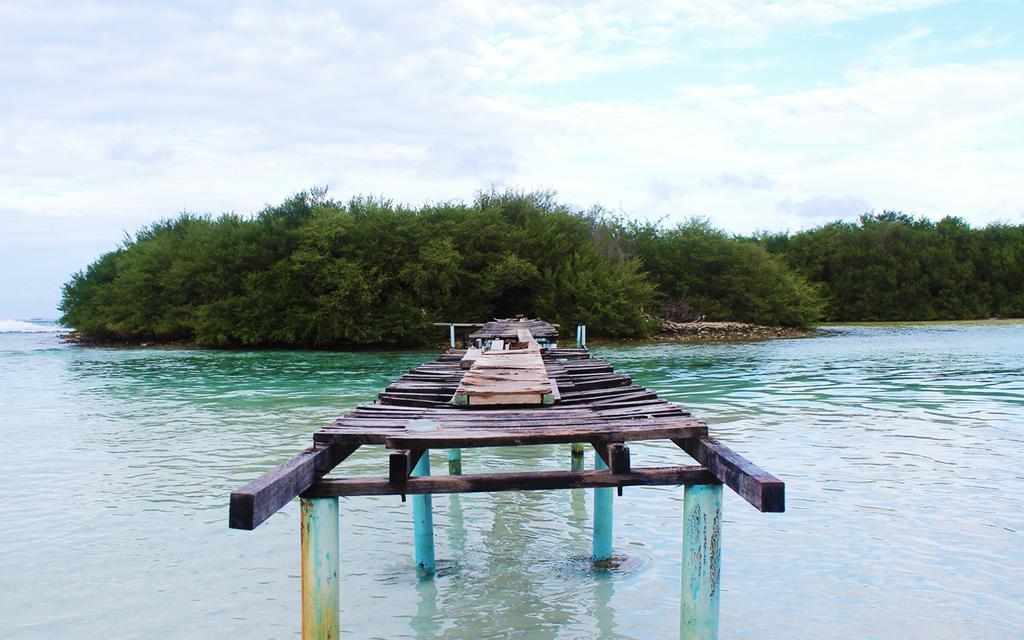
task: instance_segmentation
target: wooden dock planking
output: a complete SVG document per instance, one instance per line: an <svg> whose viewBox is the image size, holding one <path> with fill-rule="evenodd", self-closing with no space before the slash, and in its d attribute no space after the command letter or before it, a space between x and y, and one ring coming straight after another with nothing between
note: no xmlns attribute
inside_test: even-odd
<svg viewBox="0 0 1024 640"><path fill-rule="evenodd" d="M460 369L470 369L477 359L481 356L482 350L477 348L471 348L466 350L460 361Z"/></svg>
<svg viewBox="0 0 1024 640"><path fill-rule="evenodd" d="M491 349L453 349L407 372L379 394L380 403L360 405L313 434L314 446L231 494L229 527L252 530L297 495L301 495L303 638L336 638L339 634L339 497L411 494L416 571L429 574L436 572L431 494L593 488L592 560L598 568L613 559L613 488L648 485L684 485L682 592L680 603L680 637L717 638L720 584L722 487L726 485L760 511L784 511L785 484L709 436L706 423L623 376L583 348L542 350L529 327L553 331L546 323L518 319L487 323L478 333L487 336ZM574 443L571 470L460 475L450 464L467 447L550 444ZM628 441L670 439L700 464L691 466L633 469ZM333 477L325 475L363 444L389 448L387 477ZM449 449L449 476L431 476L429 449ZM582 470L584 442L595 449L595 470ZM577 339L585 345L585 331Z"/></svg>
<svg viewBox="0 0 1024 640"><path fill-rule="evenodd" d="M627 414L605 416L594 409L557 410L553 408L537 410L471 410L425 408L414 412L400 411L388 412L372 409L383 405L363 405L333 424L316 432L313 439L319 443L331 443L336 445L383 444L390 448L404 449L501 446L521 444L547 444L585 441L640 440L702 437L708 432L704 421L680 413L649 416L640 410ZM409 428L412 420L420 424L428 422L435 427L428 431Z"/></svg>
<svg viewBox="0 0 1024 640"><path fill-rule="evenodd" d="M469 334L470 340L489 340L500 339L505 340L518 339L518 329L527 329L535 339L553 341L558 338L558 332L555 326L538 319L513 319L496 319L486 323L479 329Z"/></svg>
<svg viewBox="0 0 1024 640"><path fill-rule="evenodd" d="M561 396L556 404L521 407L495 405L455 406L450 401L471 370L461 368L472 349L452 349L402 375L379 394L379 403L361 405L313 434L318 463L309 463L307 451L231 495L231 527L252 528L301 491L328 481L322 479L336 457L325 457L324 451L353 451L362 444L386 446L401 454L392 461L395 477L410 470L423 449L576 442L588 442L606 452L614 445L623 445L610 460L621 470L628 461L627 440L671 439L690 454L711 476L726 484L759 510L778 511L784 509L784 483L708 437L707 425L678 406L657 397L656 393L632 383L630 377L616 373L608 363L592 356L587 348L541 350L540 357L548 382L543 392ZM429 420L437 423L436 431L407 430L409 420ZM502 341L522 342L518 329L510 335L508 327L493 329ZM531 367L507 366L513 381ZM395 486L389 491L374 489L378 493L415 493ZM408 478L407 483L428 479Z"/></svg>
<svg viewBox="0 0 1024 640"><path fill-rule="evenodd" d="M500 405L526 405L549 404L554 400L551 382L538 344L527 328L518 328L515 341L506 346L502 340L493 340L492 347L480 353L458 383L451 402L463 406Z"/></svg>

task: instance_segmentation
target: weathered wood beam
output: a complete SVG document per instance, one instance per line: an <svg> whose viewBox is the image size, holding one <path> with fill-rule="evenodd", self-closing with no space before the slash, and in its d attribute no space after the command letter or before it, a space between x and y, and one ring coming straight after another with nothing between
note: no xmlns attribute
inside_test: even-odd
<svg viewBox="0 0 1024 640"><path fill-rule="evenodd" d="M617 424L592 427L582 426L559 429L542 429L500 430L496 428L446 428L432 432L407 432L384 436L384 443L388 448L399 449L440 448L462 448L570 443L584 441L597 441L601 442L685 438L699 437L706 434L706 425L694 420L687 423L677 419L674 425L668 421L630 425ZM326 440L333 437L344 438L342 434L320 431L313 435L316 440Z"/></svg>
<svg viewBox="0 0 1024 640"><path fill-rule="evenodd" d="M682 466L675 467L636 469L624 474L613 474L606 470L594 471L558 471L476 474L457 476L410 477L402 487L396 487L385 477L324 478L303 493L306 498L373 495L398 495L403 494L495 492L631 486L717 484L717 479L702 466Z"/></svg>
<svg viewBox="0 0 1024 640"><path fill-rule="evenodd" d="M229 528L250 530L254 529L281 508L304 491L359 448L359 444L347 445L317 444L231 493L229 511Z"/></svg>
<svg viewBox="0 0 1024 640"><path fill-rule="evenodd" d="M414 468L426 450L420 449L411 450L404 449L391 452L389 455L389 480L393 483L403 483L411 476Z"/></svg>
<svg viewBox="0 0 1024 640"><path fill-rule="evenodd" d="M622 474L629 473L631 469L630 454L628 446L623 443L611 443L608 447L608 452L609 456L608 467L613 474Z"/></svg>
<svg viewBox="0 0 1024 640"><path fill-rule="evenodd" d="M705 437L688 439L672 438L674 442L698 462L703 465L723 483L761 512L785 512L785 486L783 481L760 468L745 458L714 439Z"/></svg>

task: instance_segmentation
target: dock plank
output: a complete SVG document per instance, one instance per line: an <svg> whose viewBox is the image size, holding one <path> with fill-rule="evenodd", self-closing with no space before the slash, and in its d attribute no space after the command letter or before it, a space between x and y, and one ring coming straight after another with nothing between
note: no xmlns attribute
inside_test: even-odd
<svg viewBox="0 0 1024 640"><path fill-rule="evenodd" d="M785 512L785 485L781 480L762 469L716 440L706 437L694 439L672 439L676 444L703 465L721 481L761 512Z"/></svg>
<svg viewBox="0 0 1024 640"><path fill-rule="evenodd" d="M355 451L360 445L337 445L330 443L320 443L304 451L265 474L253 480L231 493L229 504L229 528L252 530L335 467Z"/></svg>

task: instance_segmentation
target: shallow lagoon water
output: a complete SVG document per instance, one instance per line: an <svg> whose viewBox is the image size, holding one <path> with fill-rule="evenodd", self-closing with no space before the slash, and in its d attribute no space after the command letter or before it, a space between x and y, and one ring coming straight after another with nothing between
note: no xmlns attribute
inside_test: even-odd
<svg viewBox="0 0 1024 640"><path fill-rule="evenodd" d="M1024 629L1024 323L825 328L818 338L751 343L597 347L597 353L644 385L708 418L717 437L787 482L787 513L761 515L727 490L724 511L722 638L1019 638ZM228 492L307 445L311 430L359 402L370 400L387 382L433 353L222 352L172 349L90 349L61 345L53 334L0 333L0 589L0 636L7 638L290 638L299 635L298 510L294 502L253 533L226 529ZM443 570L434 580L418 580L412 565L411 504L392 497L342 499L342 627L350 638L677 638L682 488L628 488L616 502L615 545L627 561L614 573L589 570L591 492L573 491L435 496L436 545ZM568 446L464 451L464 471L567 468ZM687 462L674 445L632 445L635 466ZM348 473L381 473L387 464L383 452L369 448L343 464ZM445 467L443 451L433 454L434 472Z"/></svg>

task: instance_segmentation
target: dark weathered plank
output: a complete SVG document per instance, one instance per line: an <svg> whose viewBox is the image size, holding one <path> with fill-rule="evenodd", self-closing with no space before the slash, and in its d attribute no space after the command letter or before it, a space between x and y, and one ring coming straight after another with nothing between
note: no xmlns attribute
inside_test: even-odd
<svg viewBox="0 0 1024 640"><path fill-rule="evenodd" d="M761 512L785 512L785 485L782 481L759 467L714 439L704 437L693 439L672 439L676 444L704 466L720 480Z"/></svg>
<svg viewBox="0 0 1024 640"><path fill-rule="evenodd" d="M630 453L628 447L624 443L618 442L604 442L596 441L592 443L596 453L601 457L611 473L621 474L630 472Z"/></svg>
<svg viewBox="0 0 1024 640"><path fill-rule="evenodd" d="M410 477L414 468L422 456L425 452L423 449L411 450L406 449L394 451L389 454L389 478L392 483L403 483Z"/></svg>
<svg viewBox="0 0 1024 640"><path fill-rule="evenodd" d="M469 334L469 340L512 339L518 339L518 329L528 329L535 338L552 339L557 339L558 333L554 326L541 320L531 319L520 320L510 319L497 319L486 323L479 329Z"/></svg>
<svg viewBox="0 0 1024 640"><path fill-rule="evenodd" d="M629 473L631 468L630 453L628 446L623 443L610 443L607 449L610 460L607 463L610 471L614 474L622 474Z"/></svg>
<svg viewBox="0 0 1024 640"><path fill-rule="evenodd" d="M427 432L396 432L385 437L385 445L390 448L403 449L428 448L464 448L568 443L585 441L598 442L685 438L701 437L707 433L706 425L699 420L687 419L673 419L666 421L638 421L634 425L622 423L563 428L489 429L456 428ZM344 442L353 436L325 431L315 433L317 441L332 441Z"/></svg>
<svg viewBox="0 0 1024 640"><path fill-rule="evenodd" d="M304 491L355 451L360 445L328 445L320 444L306 450L272 470L231 493L229 511L229 528L252 530L294 498Z"/></svg>
<svg viewBox="0 0 1024 640"><path fill-rule="evenodd" d="M656 485L688 485L718 483L717 479L701 466L683 466L679 467L636 469L624 474L613 474L606 471L557 471L477 474L458 476L437 476L411 477L400 487L393 486L386 477L323 478L304 493L304 497L314 498L343 496L489 492Z"/></svg>

